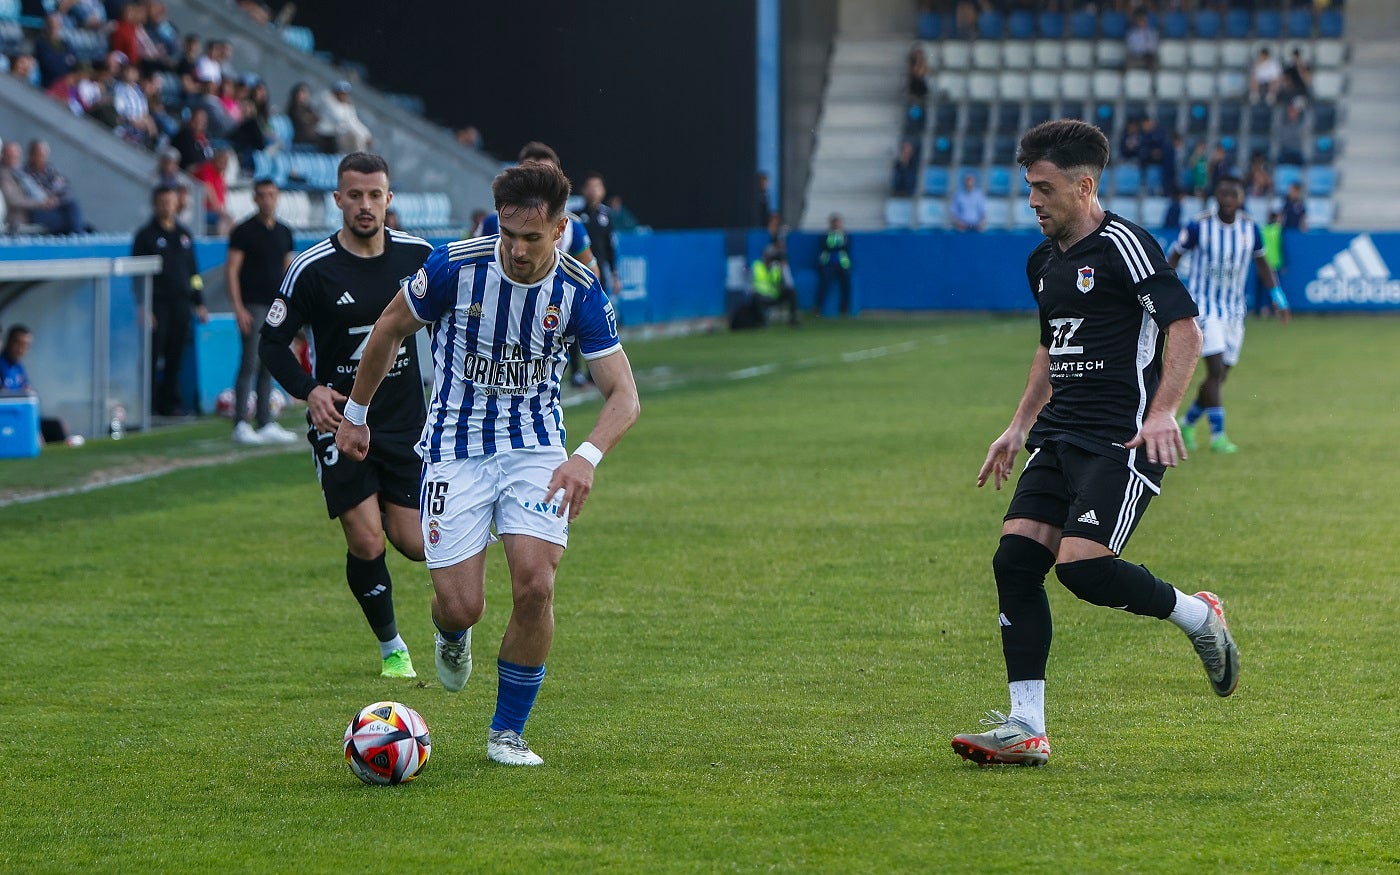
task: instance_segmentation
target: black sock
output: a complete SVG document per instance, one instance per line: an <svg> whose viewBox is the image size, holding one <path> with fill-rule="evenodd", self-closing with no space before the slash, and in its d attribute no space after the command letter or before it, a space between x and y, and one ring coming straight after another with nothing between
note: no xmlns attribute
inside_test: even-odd
<svg viewBox="0 0 1400 875"><path fill-rule="evenodd" d="M1094 604L1127 611L1135 614L1163 619L1169 617L1176 603L1176 590L1172 585L1156 577L1143 565L1134 565L1113 555L1059 564L1056 570L1060 581L1079 598Z"/></svg>
<svg viewBox="0 0 1400 875"><path fill-rule="evenodd" d="M392 596L392 584L385 560L385 552L374 559L364 561L347 552L346 577L350 590L360 605L369 625L379 641L384 642L392 641L397 635Z"/></svg>
<svg viewBox="0 0 1400 875"><path fill-rule="evenodd" d="M1009 534L1002 537L992 563L997 584L1003 652L1007 667L1008 681L1044 680L1054 627L1044 586L1045 576L1054 564L1055 556L1048 548L1031 538Z"/></svg>

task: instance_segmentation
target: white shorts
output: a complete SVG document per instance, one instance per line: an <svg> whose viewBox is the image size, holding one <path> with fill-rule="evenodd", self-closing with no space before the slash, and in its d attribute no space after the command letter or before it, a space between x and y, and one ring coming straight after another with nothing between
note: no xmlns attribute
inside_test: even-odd
<svg viewBox="0 0 1400 875"><path fill-rule="evenodd" d="M1225 365L1233 367L1239 361L1245 329L1245 322L1243 317L1237 319L1214 316L1202 316L1197 319L1203 334L1201 357L1222 354Z"/></svg>
<svg viewBox="0 0 1400 875"><path fill-rule="evenodd" d="M557 516L558 504L544 494L556 468L568 458L560 447L540 447L528 449L511 449L484 456L440 462L424 461L420 513L427 567L438 568L455 565L479 553L490 544L492 524L498 534L524 534L567 547L569 518Z"/></svg>

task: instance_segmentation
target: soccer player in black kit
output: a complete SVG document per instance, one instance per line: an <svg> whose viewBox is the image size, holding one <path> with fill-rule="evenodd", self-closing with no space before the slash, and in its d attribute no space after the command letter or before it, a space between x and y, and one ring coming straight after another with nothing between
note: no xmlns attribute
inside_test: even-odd
<svg viewBox="0 0 1400 875"><path fill-rule="evenodd" d="M396 629L391 580L385 561L385 534L399 552L413 561L423 562L424 552L418 512L421 462L414 449L426 417L425 395L415 343L404 344L368 413L368 421L376 431L376 445L362 463L340 456L333 440L370 330L403 281L417 272L433 249L425 240L383 226L391 196L386 162L379 156L362 152L348 154L339 164L335 200L343 215L342 229L297 256L288 270L261 332L260 355L273 375L293 396L307 400L310 441L329 515L341 522L347 544L346 579L380 645L383 677L416 678L408 649ZM307 328L314 347L315 375L306 375L288 346L301 328Z"/></svg>
<svg viewBox="0 0 1400 875"><path fill-rule="evenodd" d="M1040 341L1025 389L1010 425L990 446L976 483L1002 487L1023 444L1030 453L1004 519L1000 544L992 560L999 601L999 618L1011 700L1010 715L988 712L989 732L955 735L951 747L964 758L982 764L1044 765L1050 753L1044 714L1044 689L1053 626L1043 580L1053 566L1062 585L1086 602L1171 621L1188 635L1218 696L1230 696L1238 682L1239 654L1226 624L1220 599L1212 593L1184 594L1146 569L1118 558L1166 471L1187 456L1175 413L1191 378L1202 342L1193 301L1150 234L1100 207L1097 196L1100 177L1109 160L1109 142L1098 128L1077 120L1056 120L1032 128L1021 140L1017 159L1031 188L1029 203L1046 238L1030 255L1026 273L1039 310Z"/></svg>

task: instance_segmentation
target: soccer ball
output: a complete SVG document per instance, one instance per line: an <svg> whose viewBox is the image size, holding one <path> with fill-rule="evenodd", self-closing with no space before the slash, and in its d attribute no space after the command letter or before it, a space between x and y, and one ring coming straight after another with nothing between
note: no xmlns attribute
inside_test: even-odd
<svg viewBox="0 0 1400 875"><path fill-rule="evenodd" d="M373 785L390 785L406 783L417 778L430 757L431 741L427 724L416 711L399 702L381 701L366 706L355 715L344 733L344 752L350 770L365 783Z"/></svg>

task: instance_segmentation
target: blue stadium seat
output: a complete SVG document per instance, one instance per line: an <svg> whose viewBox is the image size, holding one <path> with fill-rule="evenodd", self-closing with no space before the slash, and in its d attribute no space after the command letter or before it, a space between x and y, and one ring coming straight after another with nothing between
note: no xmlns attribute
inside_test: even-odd
<svg viewBox="0 0 1400 875"><path fill-rule="evenodd" d="M1297 165L1287 164L1280 164L1275 168L1274 177L1276 190L1284 193L1293 182L1303 182L1303 168Z"/></svg>
<svg viewBox="0 0 1400 875"><path fill-rule="evenodd" d="M1311 161L1317 164L1323 164L1330 165L1335 159L1335 141L1330 135L1317 136L1314 142Z"/></svg>
<svg viewBox="0 0 1400 875"><path fill-rule="evenodd" d="M1127 18L1124 13L1114 10L1107 10L1101 13L1100 22L1102 36L1109 39L1121 39L1125 37L1127 28Z"/></svg>
<svg viewBox="0 0 1400 875"><path fill-rule="evenodd" d="M1163 16L1162 29L1162 37L1169 39L1185 39L1188 34L1188 19L1185 13L1178 11L1170 11Z"/></svg>
<svg viewBox="0 0 1400 875"><path fill-rule="evenodd" d="M994 132L998 134L1006 135L1019 133L1021 128L1021 105L1017 103L1007 103L1003 102L998 107L995 114Z"/></svg>
<svg viewBox="0 0 1400 875"><path fill-rule="evenodd" d="M1230 101L1222 101L1218 107L1217 116L1217 128L1221 135L1234 135L1240 133L1243 111L1242 104Z"/></svg>
<svg viewBox="0 0 1400 875"><path fill-rule="evenodd" d="M1007 21L1007 35L1013 39L1032 39L1035 35L1035 20L1033 14L1027 11L1018 10L1009 14Z"/></svg>
<svg viewBox="0 0 1400 875"><path fill-rule="evenodd" d="M1003 198L989 198L986 207L986 228L995 229L1009 228L1012 222L1009 202Z"/></svg>
<svg viewBox="0 0 1400 875"><path fill-rule="evenodd" d="M1323 10L1320 14L1318 23L1319 27L1319 36L1330 39L1340 38L1343 34L1344 26L1344 15L1340 9L1330 8Z"/></svg>
<svg viewBox="0 0 1400 875"><path fill-rule="evenodd" d="M952 133L956 128L957 122L958 106L955 102L942 101L937 106L934 113L934 132L939 133Z"/></svg>
<svg viewBox="0 0 1400 875"><path fill-rule="evenodd" d="M1187 134L1203 134L1208 131L1210 120L1209 106L1202 102L1192 103L1187 119Z"/></svg>
<svg viewBox="0 0 1400 875"><path fill-rule="evenodd" d="M978 14L978 35L983 39L1000 39L1003 34L1004 21L1002 15L996 11L988 10Z"/></svg>
<svg viewBox="0 0 1400 875"><path fill-rule="evenodd" d="M1029 109L1029 116L1027 120L1027 125L1032 127L1046 121L1048 121L1056 117L1053 105L1047 101L1037 101L1031 103Z"/></svg>
<svg viewBox="0 0 1400 875"><path fill-rule="evenodd" d="M1054 12L1044 12L1039 14L1038 23L1038 31L1041 37L1049 39L1058 39L1063 38L1065 29L1065 20L1062 13Z"/></svg>
<svg viewBox="0 0 1400 875"><path fill-rule="evenodd" d="M1256 36L1260 38L1273 39L1280 38L1282 31L1282 18L1279 10L1264 9L1256 12L1254 21Z"/></svg>
<svg viewBox="0 0 1400 875"><path fill-rule="evenodd" d="M1323 230L1330 227L1334 217L1334 204L1330 198L1319 197L1306 199L1306 215L1309 229Z"/></svg>
<svg viewBox="0 0 1400 875"><path fill-rule="evenodd" d="M1156 110L1156 117L1159 128L1168 136L1177 131L1179 124L1179 106L1174 102L1158 103Z"/></svg>
<svg viewBox="0 0 1400 875"><path fill-rule="evenodd" d="M919 39L930 40L939 40L943 34L943 18L936 12L924 12L919 15L917 31Z"/></svg>
<svg viewBox="0 0 1400 875"><path fill-rule="evenodd" d="M1250 104L1247 117L1248 121L1248 130L1252 133L1265 134L1271 131L1273 123L1273 107L1265 103L1258 102Z"/></svg>
<svg viewBox="0 0 1400 875"><path fill-rule="evenodd" d="M1092 105L1076 100L1067 100L1062 103L1060 112L1061 117L1086 121L1092 121L1093 117L1092 109Z"/></svg>
<svg viewBox="0 0 1400 875"><path fill-rule="evenodd" d="M1247 9L1230 8L1225 15L1224 30L1227 38L1236 39L1242 39L1248 37L1251 29L1251 15Z"/></svg>
<svg viewBox="0 0 1400 875"><path fill-rule="evenodd" d="M290 147L294 134L293 127L290 118L284 114L278 113L269 117L269 124L273 133L280 145Z"/></svg>
<svg viewBox="0 0 1400 875"><path fill-rule="evenodd" d="M1331 166L1312 165L1306 169L1306 189L1308 194L1312 196L1331 196L1335 190L1337 177L1335 168Z"/></svg>
<svg viewBox="0 0 1400 875"><path fill-rule="evenodd" d="M994 166L989 169L987 181L986 192L988 196L1003 197L1010 195L1012 184L1012 177L1010 171L1004 166Z"/></svg>
<svg viewBox="0 0 1400 875"><path fill-rule="evenodd" d="M885 201L884 210L884 220L887 227L910 227L913 223L913 201L908 198L891 198Z"/></svg>
<svg viewBox="0 0 1400 875"><path fill-rule="evenodd" d="M1337 108L1334 103L1326 102L1316 102L1311 106L1313 132L1320 134L1331 134L1335 129L1337 117Z"/></svg>
<svg viewBox="0 0 1400 875"><path fill-rule="evenodd" d="M950 169L945 166L930 166L925 170L924 189L924 194L937 197L944 197L949 193L950 181Z"/></svg>
<svg viewBox="0 0 1400 875"><path fill-rule="evenodd" d="M1289 11L1287 15L1287 34L1290 39L1303 39L1311 36L1313 23L1311 11L1306 8L1296 8Z"/></svg>
<svg viewBox="0 0 1400 875"><path fill-rule="evenodd" d="M286 26L281 31L282 40L288 45L307 54L313 53L315 48L313 32L309 28L298 26Z"/></svg>
<svg viewBox="0 0 1400 875"><path fill-rule="evenodd" d="M1266 160L1272 157L1272 138L1267 136L1253 135L1248 138L1246 146L1246 154L1251 157L1257 154L1265 156Z"/></svg>
<svg viewBox="0 0 1400 875"><path fill-rule="evenodd" d="M1014 163L1019 144L1019 137L1003 135L994 137L991 144L989 160L994 163L1008 165Z"/></svg>
<svg viewBox="0 0 1400 875"><path fill-rule="evenodd" d="M964 131L967 136L979 136L984 134L989 130L991 113L990 104L979 101L971 101L966 106Z"/></svg>
<svg viewBox="0 0 1400 875"><path fill-rule="evenodd" d="M9 21L18 21L21 15L21 0L0 0L0 20Z"/></svg>
<svg viewBox="0 0 1400 875"><path fill-rule="evenodd" d="M1146 167L1143 190L1145 193L1158 194L1164 191L1162 176L1162 168L1160 164L1150 164Z"/></svg>
<svg viewBox="0 0 1400 875"><path fill-rule="evenodd" d="M1142 182L1141 170L1137 164L1126 163L1118 166L1112 175L1113 191L1118 195L1135 196L1139 194Z"/></svg>
<svg viewBox="0 0 1400 875"><path fill-rule="evenodd" d="M1093 39L1097 33L1097 19L1093 12L1081 10L1072 14L1070 21L1070 36L1075 39Z"/></svg>
<svg viewBox="0 0 1400 875"><path fill-rule="evenodd" d="M1197 37L1208 39L1215 39L1220 36L1221 26L1221 21L1219 13L1213 10L1200 10L1195 14L1194 23L1194 30Z"/></svg>
<svg viewBox="0 0 1400 875"><path fill-rule="evenodd" d="M941 228L947 226L947 205L944 200L925 198L919 201L917 219L919 227L932 228Z"/></svg>
<svg viewBox="0 0 1400 875"><path fill-rule="evenodd" d="M952 160L953 150L952 140L946 136L939 136L934 139L929 162L933 166L949 166Z"/></svg>

